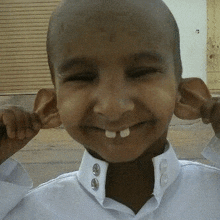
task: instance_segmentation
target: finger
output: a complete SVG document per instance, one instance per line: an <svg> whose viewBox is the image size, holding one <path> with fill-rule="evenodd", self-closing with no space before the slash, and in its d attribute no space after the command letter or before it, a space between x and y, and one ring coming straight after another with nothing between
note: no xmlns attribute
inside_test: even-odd
<svg viewBox="0 0 220 220"><path fill-rule="evenodd" d="M26 118L28 119L26 123L27 123L26 136L28 138L35 136L39 131L41 127L41 125L38 115L35 113L29 114L31 113L27 113L27 117Z"/></svg>
<svg viewBox="0 0 220 220"><path fill-rule="evenodd" d="M214 105L212 111L210 118L210 122L212 123L212 126L216 134L219 133L220 133L220 102L217 100Z"/></svg>
<svg viewBox="0 0 220 220"><path fill-rule="evenodd" d="M217 99L213 105L210 116L210 120L212 123L220 120L220 103Z"/></svg>
<svg viewBox="0 0 220 220"><path fill-rule="evenodd" d="M7 131L6 127L3 123L3 122L0 121L0 139L1 141L3 137L6 136L7 136Z"/></svg>
<svg viewBox="0 0 220 220"><path fill-rule="evenodd" d="M28 138L32 137L34 134L34 132L32 128L31 115L31 114L27 112L23 112L23 113L25 117L25 137Z"/></svg>
<svg viewBox="0 0 220 220"><path fill-rule="evenodd" d="M212 126L215 133L219 138L220 134L220 122L215 122L211 124L213 125Z"/></svg>
<svg viewBox="0 0 220 220"><path fill-rule="evenodd" d="M13 108L14 113L15 117L16 127L17 127L16 136L18 139L23 140L25 138L26 130L26 116L24 111L18 108Z"/></svg>
<svg viewBox="0 0 220 220"><path fill-rule="evenodd" d="M42 124L40 118L37 113L32 113L31 116L32 128L34 131L38 131L42 128Z"/></svg>
<svg viewBox="0 0 220 220"><path fill-rule="evenodd" d="M203 123L205 124L209 124L210 122L210 120L206 118L202 118Z"/></svg>
<svg viewBox="0 0 220 220"><path fill-rule="evenodd" d="M4 110L1 114L1 120L6 127L8 137L12 139L16 137L16 132L17 128L16 123L16 119L14 114L12 110Z"/></svg>
<svg viewBox="0 0 220 220"><path fill-rule="evenodd" d="M204 103L201 107L200 111L203 122L206 124L210 123L210 118L212 114L214 105L215 105L216 101L213 99L208 100L205 104Z"/></svg>

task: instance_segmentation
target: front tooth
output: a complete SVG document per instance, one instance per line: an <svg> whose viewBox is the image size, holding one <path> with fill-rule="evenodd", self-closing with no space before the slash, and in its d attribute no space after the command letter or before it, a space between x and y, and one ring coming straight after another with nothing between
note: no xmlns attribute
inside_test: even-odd
<svg viewBox="0 0 220 220"><path fill-rule="evenodd" d="M116 136L116 132L107 131L106 129L105 134L107 138L115 138Z"/></svg>
<svg viewBox="0 0 220 220"><path fill-rule="evenodd" d="M128 128L122 131L120 131L120 135L123 139L124 138L130 135L130 129Z"/></svg>

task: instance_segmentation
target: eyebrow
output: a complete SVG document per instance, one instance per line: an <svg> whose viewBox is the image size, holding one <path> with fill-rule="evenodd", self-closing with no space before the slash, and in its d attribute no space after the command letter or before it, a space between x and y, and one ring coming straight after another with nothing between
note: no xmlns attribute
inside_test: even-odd
<svg viewBox="0 0 220 220"><path fill-rule="evenodd" d="M76 57L78 58L73 58L69 59L63 63L58 67L59 73L61 76L62 74L62 73L67 71L74 67L74 66L85 65L89 65L89 66L93 65L93 62L89 59L85 57Z"/></svg>
<svg viewBox="0 0 220 220"><path fill-rule="evenodd" d="M59 75L63 75L62 73L66 72L75 66L81 65L85 65L89 66L94 65L94 60L89 59L86 57L77 57L75 58L71 58L69 59L63 63L58 67ZM164 62L164 58L158 53L154 52L141 52L139 53L135 53L128 56L130 57L128 57L130 61L138 62L142 60L149 60L155 62L162 63Z"/></svg>
<svg viewBox="0 0 220 220"><path fill-rule="evenodd" d="M164 59L161 55L161 54L154 52L139 52L141 53L136 53L131 55L129 58L134 61L137 62L143 60L149 60L154 62L163 63L164 63Z"/></svg>

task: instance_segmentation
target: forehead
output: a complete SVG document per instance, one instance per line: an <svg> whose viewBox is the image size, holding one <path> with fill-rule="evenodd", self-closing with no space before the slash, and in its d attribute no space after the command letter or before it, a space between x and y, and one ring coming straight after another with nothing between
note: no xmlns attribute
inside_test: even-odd
<svg viewBox="0 0 220 220"><path fill-rule="evenodd" d="M120 1L110 5L101 3L95 0L96 1L82 1L80 5L67 5L72 1L68 1L63 8L61 5L61 9L55 17L55 21L51 27L52 36L51 41L53 56L54 60L60 59L64 55L70 54L71 57L74 50L74 55L81 56L94 56L95 54L100 56L109 53L120 55L139 53L141 49L144 50L152 50L152 52L156 52L171 48L171 35L172 29L169 24L164 8L160 7L156 0L153 4L152 1L141 1L137 0L135 5L133 1ZM90 4L82 4L86 2Z"/></svg>

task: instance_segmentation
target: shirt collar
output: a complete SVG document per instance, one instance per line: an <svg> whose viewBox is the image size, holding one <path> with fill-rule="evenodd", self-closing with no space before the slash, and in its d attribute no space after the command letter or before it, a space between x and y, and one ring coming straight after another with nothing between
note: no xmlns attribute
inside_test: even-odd
<svg viewBox="0 0 220 220"><path fill-rule="evenodd" d="M176 179L179 174L180 170L180 164L173 149L171 145L167 145L167 146L163 154L157 156L152 159L154 167L154 172L155 180L153 194L156 198L159 204L165 191Z"/></svg>
<svg viewBox="0 0 220 220"><path fill-rule="evenodd" d="M78 175L78 179L85 189L90 193L98 200L102 205L105 198L105 188L107 171L108 167L108 163L93 157L85 150L79 170ZM178 175L180 171L180 165L175 153L171 145L166 147L166 148L163 154L157 156L152 159L154 167L154 174L155 180L153 194L159 204L166 189L174 182Z"/></svg>

